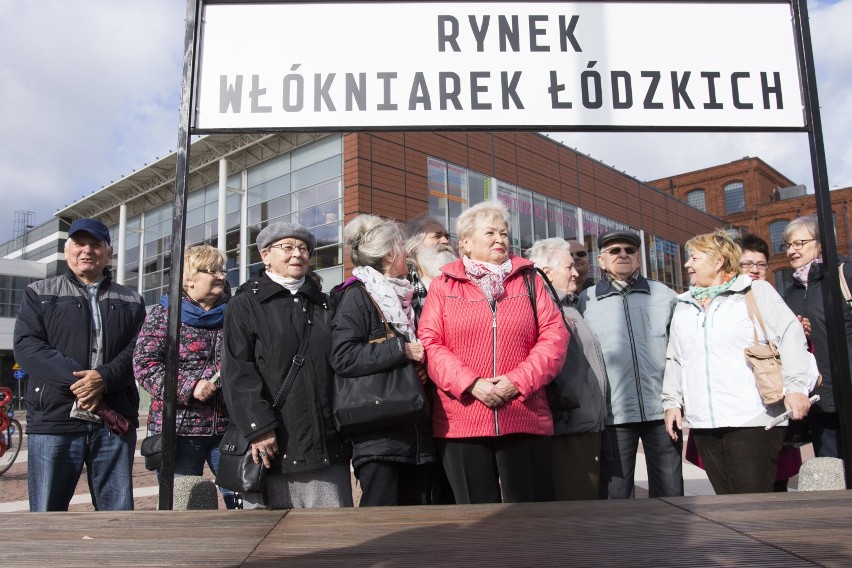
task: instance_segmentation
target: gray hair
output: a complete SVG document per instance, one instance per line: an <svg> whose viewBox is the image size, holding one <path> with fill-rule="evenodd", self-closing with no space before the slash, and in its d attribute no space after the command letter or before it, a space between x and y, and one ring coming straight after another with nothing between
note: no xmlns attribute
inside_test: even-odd
<svg viewBox="0 0 852 568"><path fill-rule="evenodd" d="M489 200L477 204L467 209L460 214L457 220L456 226L456 230L459 240L470 237L474 231L478 222L482 221L489 222L496 220L503 222L508 228L510 224L509 212L506 206L501 202L497 200Z"/></svg>
<svg viewBox="0 0 852 568"><path fill-rule="evenodd" d="M442 223L427 213L423 213L406 223L403 229L403 237L405 241L405 248L409 255L422 243L427 233L427 229L431 226L437 226L445 229Z"/></svg>
<svg viewBox="0 0 852 568"><path fill-rule="evenodd" d="M380 272L384 272L385 258L390 254L396 252L402 252L402 235L398 225L395 221L368 214L363 214L357 216L345 225L343 232L344 243L349 247L351 261L356 266L369 266Z"/></svg>
<svg viewBox="0 0 852 568"><path fill-rule="evenodd" d="M571 252L569 243L561 238L549 238L537 241L525 253L526 258L533 262L536 267L543 269L546 267L551 267L558 252L564 252L570 256Z"/></svg>
<svg viewBox="0 0 852 568"><path fill-rule="evenodd" d="M818 221L816 215L810 215L806 216L801 216L794 219L786 226L783 232L783 239L785 242L789 242L789 237L794 231L800 227L803 227L807 230L811 237L819 241L820 237Z"/></svg>

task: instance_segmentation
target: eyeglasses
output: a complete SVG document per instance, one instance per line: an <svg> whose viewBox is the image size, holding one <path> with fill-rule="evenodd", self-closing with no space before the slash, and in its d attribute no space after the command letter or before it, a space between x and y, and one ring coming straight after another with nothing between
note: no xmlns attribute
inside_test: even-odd
<svg viewBox="0 0 852 568"><path fill-rule="evenodd" d="M744 269L749 270L753 267L755 267L761 270L767 270L770 265L766 262L741 261L739 264L740 267Z"/></svg>
<svg viewBox="0 0 852 568"><path fill-rule="evenodd" d="M279 248L284 254L288 255L292 255L297 250L299 255L304 255L310 252L307 246L301 245L295 245L284 243L272 245L268 248Z"/></svg>
<svg viewBox="0 0 852 568"><path fill-rule="evenodd" d="M224 270L220 269L198 269L197 272L208 274L215 276L226 276L227 274L228 273Z"/></svg>
<svg viewBox="0 0 852 568"><path fill-rule="evenodd" d="M587 256L588 252L584 250L578 250L580 251L573 252L571 253L572 257L579 258L583 258Z"/></svg>
<svg viewBox="0 0 852 568"><path fill-rule="evenodd" d="M806 239L802 240L796 240L790 243L785 243L780 246L781 252L786 252L789 248L793 248L795 250L801 250L805 244L815 241L817 239Z"/></svg>
<svg viewBox="0 0 852 568"><path fill-rule="evenodd" d="M618 256L623 250L627 255L631 255L636 253L638 249L633 246L627 246L623 247L615 246L601 252L605 252L613 256Z"/></svg>

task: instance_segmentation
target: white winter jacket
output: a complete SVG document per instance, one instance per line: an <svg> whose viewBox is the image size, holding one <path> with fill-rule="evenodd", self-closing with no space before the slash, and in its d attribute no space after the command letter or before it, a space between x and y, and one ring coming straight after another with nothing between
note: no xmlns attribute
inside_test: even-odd
<svg viewBox="0 0 852 568"><path fill-rule="evenodd" d="M764 426L786 410L782 402L769 406L763 405L752 371L745 358L744 349L753 344L753 326L746 310L745 291L751 288L768 333L780 353L786 392L807 394L813 356L807 351L805 335L800 322L771 285L762 281L753 281L746 275L738 275L728 290L714 297L704 311L688 292L680 295L672 318L663 387L661 398L664 408L682 408L686 419L693 428ZM756 323L760 342L767 342L760 328Z"/></svg>

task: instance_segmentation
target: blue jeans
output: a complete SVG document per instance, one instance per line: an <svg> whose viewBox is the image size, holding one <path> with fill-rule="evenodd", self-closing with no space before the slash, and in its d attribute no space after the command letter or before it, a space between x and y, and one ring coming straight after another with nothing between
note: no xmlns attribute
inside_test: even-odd
<svg viewBox="0 0 852 568"><path fill-rule="evenodd" d="M223 437L221 434L216 436L178 436L176 443L176 459L174 469L175 476L189 475L196 476L203 475L204 464L207 463L214 475L217 473L219 460L219 445ZM219 490L228 509L234 509L235 505L234 493L227 489L220 487Z"/></svg>
<svg viewBox="0 0 852 568"><path fill-rule="evenodd" d="M137 431L132 430L123 436L114 435L104 424L87 423L85 433L55 434L28 434L28 485L30 508L32 512L47 511L67 511L85 464L92 503L96 510L133 510L132 471Z"/></svg>

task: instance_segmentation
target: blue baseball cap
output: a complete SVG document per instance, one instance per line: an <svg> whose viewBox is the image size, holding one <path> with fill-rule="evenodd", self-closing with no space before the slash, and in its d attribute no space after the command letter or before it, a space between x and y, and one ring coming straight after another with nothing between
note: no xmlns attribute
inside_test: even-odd
<svg viewBox="0 0 852 568"><path fill-rule="evenodd" d="M96 219L85 218L83 219L78 219L72 223L68 231L69 238L78 232L82 231L88 233L99 241L104 241L111 246L111 239L108 229L103 223Z"/></svg>

